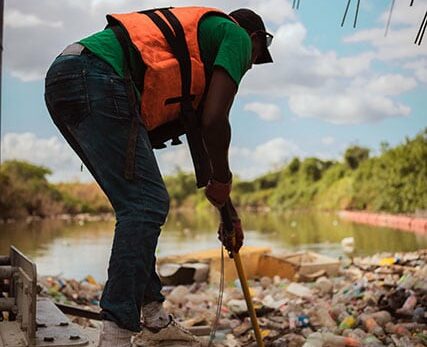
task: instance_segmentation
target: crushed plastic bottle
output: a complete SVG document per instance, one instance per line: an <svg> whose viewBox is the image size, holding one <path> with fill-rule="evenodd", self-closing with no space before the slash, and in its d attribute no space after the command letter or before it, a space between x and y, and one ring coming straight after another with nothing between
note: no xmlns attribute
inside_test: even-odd
<svg viewBox="0 0 427 347"><path fill-rule="evenodd" d="M334 334L327 332L317 332L312 334L307 338L306 342L302 347L321 347L325 345L333 347L342 347L346 346L353 347L357 347L361 346L360 342L358 339L350 337L334 335Z"/></svg>

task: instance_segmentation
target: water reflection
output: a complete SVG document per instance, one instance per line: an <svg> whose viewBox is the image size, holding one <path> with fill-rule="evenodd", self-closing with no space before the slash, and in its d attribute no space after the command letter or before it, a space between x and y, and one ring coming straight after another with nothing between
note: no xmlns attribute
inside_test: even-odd
<svg viewBox="0 0 427 347"><path fill-rule="evenodd" d="M314 250L321 253L337 256L342 254L340 242L345 237L353 236L355 240L355 249L357 254L367 255L382 251L408 251L427 247L427 237L407 232L401 232L387 228L359 225L340 220L335 214L299 212L301 213L270 214L242 213L247 245L270 247L277 251L281 250L292 251L304 249ZM24 222L0 225L0 254L7 254L10 245L15 245L37 262L39 274L55 274L62 273L67 277L83 278L86 274L93 274L98 280L105 281L106 269L111 246L114 222L89 222L82 225L58 220L45 220L28 224ZM219 247L216 233L219 217L211 211L203 213L176 213L170 215L161 235L157 252L158 256L185 253L191 251Z"/></svg>

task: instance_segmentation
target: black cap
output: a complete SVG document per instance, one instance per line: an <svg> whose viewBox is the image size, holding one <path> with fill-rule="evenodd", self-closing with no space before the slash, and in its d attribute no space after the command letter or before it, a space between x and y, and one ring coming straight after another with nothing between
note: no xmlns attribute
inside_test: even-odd
<svg viewBox="0 0 427 347"><path fill-rule="evenodd" d="M266 29L262 19L260 16L250 9L243 8L234 11L229 14L232 18L236 20L240 26L246 30L250 34L255 32L260 31L266 32ZM261 55L257 57L257 59L253 64L260 64L274 62L268 50L267 45L265 40L265 46L263 51Z"/></svg>

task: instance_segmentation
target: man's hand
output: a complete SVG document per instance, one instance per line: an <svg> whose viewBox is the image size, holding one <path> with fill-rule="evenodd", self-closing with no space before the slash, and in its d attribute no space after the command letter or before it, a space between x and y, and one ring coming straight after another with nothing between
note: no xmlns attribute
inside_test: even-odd
<svg viewBox="0 0 427 347"><path fill-rule="evenodd" d="M218 234L218 238L222 243L229 253L237 253L243 245L244 236L242 227L240 219L233 221L233 232L233 233L227 232L224 228L224 224L221 222L219 227ZM233 238L233 234L234 232L234 241Z"/></svg>
<svg viewBox="0 0 427 347"><path fill-rule="evenodd" d="M218 232L218 237L219 239L230 254L238 252L243 245L244 235L242 227L240 218L238 217L237 212L233 206L230 201L229 207L230 207L231 218L233 230L226 230L225 226L223 221L221 221Z"/></svg>
<svg viewBox="0 0 427 347"><path fill-rule="evenodd" d="M205 190L205 194L207 198L215 207L219 208L223 207L225 203L229 198L231 191L232 186L232 182L231 178L227 183L222 183L214 179L210 179L207 185Z"/></svg>

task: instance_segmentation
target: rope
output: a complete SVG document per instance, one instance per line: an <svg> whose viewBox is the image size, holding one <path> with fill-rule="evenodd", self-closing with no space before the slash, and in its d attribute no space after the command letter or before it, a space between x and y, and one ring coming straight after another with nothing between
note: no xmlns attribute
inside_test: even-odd
<svg viewBox="0 0 427 347"><path fill-rule="evenodd" d="M218 326L221 313L223 297L224 289L224 249L222 243L221 245L221 272L220 277L219 292L218 296L216 313L215 320L212 327L209 340L208 347L211 347L215 337ZM221 239L223 239L223 229L221 226L220 229Z"/></svg>

